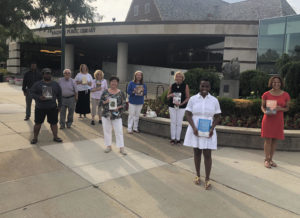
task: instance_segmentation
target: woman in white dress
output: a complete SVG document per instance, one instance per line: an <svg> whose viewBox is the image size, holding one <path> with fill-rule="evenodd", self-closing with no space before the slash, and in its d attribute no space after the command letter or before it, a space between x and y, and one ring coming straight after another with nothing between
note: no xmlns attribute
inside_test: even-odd
<svg viewBox="0 0 300 218"><path fill-rule="evenodd" d="M204 184L206 190L211 189L210 176L211 167L212 165L211 150L217 150L217 137L215 127L219 121L221 111L218 99L209 94L210 88L210 83L207 79L202 79L200 83L199 92L198 94L191 97L186 108L186 117L189 123L185 137L184 142L184 146L193 147L194 151L194 160L196 172L197 175L194 181L196 185L200 185L200 167L202 151L203 151L204 160L206 177L205 178L205 186ZM197 129L200 118L202 123L202 121L207 121L211 124L201 128L201 129L207 127L207 136L199 136L200 131Z"/></svg>

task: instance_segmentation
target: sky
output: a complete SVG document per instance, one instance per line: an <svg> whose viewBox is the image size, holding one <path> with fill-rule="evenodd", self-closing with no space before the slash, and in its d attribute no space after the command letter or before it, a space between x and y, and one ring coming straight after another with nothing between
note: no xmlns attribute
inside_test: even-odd
<svg viewBox="0 0 300 218"><path fill-rule="evenodd" d="M121 22L125 20L128 11L132 0L95 0L91 5L97 8L96 10L99 14L103 16L102 22L112 22L112 18L113 18L117 19L114 21L119 22ZM293 7L297 14L300 14L300 0L287 0L292 7ZM37 28L41 27L41 24L30 24L28 25L32 28ZM224 0L224 1L232 3L242 1L240 0ZM54 25L50 22L47 22L47 24L42 24L42 26L46 26L45 25L49 26ZM96 19L95 22L99 22L99 19Z"/></svg>

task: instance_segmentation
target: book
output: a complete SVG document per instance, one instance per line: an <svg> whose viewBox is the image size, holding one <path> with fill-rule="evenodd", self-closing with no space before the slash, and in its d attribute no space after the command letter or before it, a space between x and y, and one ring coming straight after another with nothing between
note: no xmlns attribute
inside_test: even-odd
<svg viewBox="0 0 300 218"><path fill-rule="evenodd" d="M52 87L49 87L44 85L43 87L42 85L42 95L47 99L52 99L53 95L52 97Z"/></svg>
<svg viewBox="0 0 300 218"><path fill-rule="evenodd" d="M181 102L181 93L180 92L176 92L172 94L174 94L173 100L173 104L176 105L180 104Z"/></svg>
<svg viewBox="0 0 300 218"><path fill-rule="evenodd" d="M96 81L96 88L100 88L101 86L101 81L97 80Z"/></svg>
<svg viewBox="0 0 300 218"><path fill-rule="evenodd" d="M200 118L198 122L198 136L203 137L209 137L209 133L211 126L211 120L209 119L204 119Z"/></svg>
<svg viewBox="0 0 300 218"><path fill-rule="evenodd" d="M88 82L87 81L87 77L86 76L82 76L82 85L86 85Z"/></svg>
<svg viewBox="0 0 300 218"><path fill-rule="evenodd" d="M136 89L135 95L139 96L143 96L144 94L144 89L143 85L138 85L137 84Z"/></svg>
<svg viewBox="0 0 300 218"><path fill-rule="evenodd" d="M275 100L266 100L266 114L271 115L275 115L277 113L276 109L277 105L277 101Z"/></svg>
<svg viewBox="0 0 300 218"><path fill-rule="evenodd" d="M109 110L116 110L117 108L117 99L115 98L109 98Z"/></svg>

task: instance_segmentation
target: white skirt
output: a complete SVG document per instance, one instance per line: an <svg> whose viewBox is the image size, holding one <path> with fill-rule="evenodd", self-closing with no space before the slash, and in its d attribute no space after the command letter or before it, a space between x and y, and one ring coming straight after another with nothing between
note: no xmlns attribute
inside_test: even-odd
<svg viewBox="0 0 300 218"><path fill-rule="evenodd" d="M217 148L217 134L215 129L214 129L212 137L208 138L206 137L202 137L196 136L194 135L192 127L189 125L187 129L186 134L184 139L184 143L183 145L185 146L202 149L207 149L216 150Z"/></svg>

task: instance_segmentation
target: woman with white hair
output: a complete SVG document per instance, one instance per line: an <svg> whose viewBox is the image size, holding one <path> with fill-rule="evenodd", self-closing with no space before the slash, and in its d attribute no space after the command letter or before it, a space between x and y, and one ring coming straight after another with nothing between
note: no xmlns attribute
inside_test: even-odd
<svg viewBox="0 0 300 218"><path fill-rule="evenodd" d="M170 122L171 134L171 139L170 143L173 145L178 143L180 144L181 133L182 129L182 122L184 117L185 111L186 106L190 96L189 93L189 87L184 81L185 78L183 72L179 71L175 73L174 77L175 83L172 84L169 88L168 94L167 97L169 101L169 111L171 123Z"/></svg>
<svg viewBox="0 0 300 218"><path fill-rule="evenodd" d="M105 89L106 91L107 87L108 89L107 82L104 78L104 74L103 71L100 70L96 70L94 73L94 78L95 78L92 83L91 91L92 109L92 118L91 125L95 125L95 121L96 111L98 112L99 120L100 125L102 123L101 118L101 107L98 107L102 95Z"/></svg>
<svg viewBox="0 0 300 218"><path fill-rule="evenodd" d="M134 80L129 83L128 87L127 92L129 96L129 104L128 129L128 133L131 134L134 132L138 133L139 132L138 128L139 116L144 103L144 96L147 95L147 88L143 81L143 75L142 71L136 71L134 74Z"/></svg>

